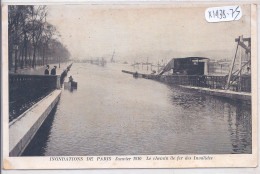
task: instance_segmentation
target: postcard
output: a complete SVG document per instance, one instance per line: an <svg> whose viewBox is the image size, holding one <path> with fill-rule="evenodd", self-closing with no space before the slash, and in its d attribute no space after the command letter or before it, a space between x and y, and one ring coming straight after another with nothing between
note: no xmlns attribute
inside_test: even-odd
<svg viewBox="0 0 260 174"><path fill-rule="evenodd" d="M257 143L257 5L249 3L206 3L200 4L168 3L92 3L29 4L3 3L2 8L2 66L3 150L3 169L83 169L106 168L175 168L230 167L257 167Z"/></svg>

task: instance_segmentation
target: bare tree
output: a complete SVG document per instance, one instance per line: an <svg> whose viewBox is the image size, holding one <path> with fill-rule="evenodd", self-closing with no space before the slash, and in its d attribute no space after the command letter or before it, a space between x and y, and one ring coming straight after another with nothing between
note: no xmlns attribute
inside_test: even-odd
<svg viewBox="0 0 260 174"><path fill-rule="evenodd" d="M8 14L8 28L9 36L8 34L9 46L8 50L9 52L9 70L14 67L14 72L17 72L18 64L21 69L25 66L29 66L34 68L38 65L43 65L47 63L51 58L51 62L56 63L61 60L65 60L69 59L69 53L67 49L63 44L58 41L60 36L59 33L54 26L46 21L47 11L48 11L46 6L33 6L8 6L9 9Z"/></svg>
<svg viewBox="0 0 260 174"><path fill-rule="evenodd" d="M44 26L44 21L46 17L47 13L47 7L45 6L31 6L30 9L30 20L29 18L31 25L31 30L33 50L33 56L32 67L35 68L36 66L36 54L37 48L41 39L42 34Z"/></svg>
<svg viewBox="0 0 260 174"><path fill-rule="evenodd" d="M42 39L42 61L44 66L45 62L47 65L48 59L48 55L45 54L49 53L45 50L48 50L48 46L49 42L53 37L54 35L58 34L57 30L56 29L54 25L53 27L53 25L46 22L44 27ZM46 57L46 62L45 60Z"/></svg>

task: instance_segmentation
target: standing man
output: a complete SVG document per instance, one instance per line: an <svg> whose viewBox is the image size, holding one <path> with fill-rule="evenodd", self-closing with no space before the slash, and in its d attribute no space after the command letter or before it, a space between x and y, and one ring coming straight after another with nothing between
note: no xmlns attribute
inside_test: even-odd
<svg viewBox="0 0 260 174"><path fill-rule="evenodd" d="M72 76L71 75L69 78L69 82L71 82L72 84L73 80Z"/></svg>
<svg viewBox="0 0 260 174"><path fill-rule="evenodd" d="M56 70L57 66L53 66L55 67L51 70L51 75L56 75Z"/></svg>
<svg viewBox="0 0 260 174"><path fill-rule="evenodd" d="M45 70L44 73L45 75L49 75L49 65L47 65Z"/></svg>

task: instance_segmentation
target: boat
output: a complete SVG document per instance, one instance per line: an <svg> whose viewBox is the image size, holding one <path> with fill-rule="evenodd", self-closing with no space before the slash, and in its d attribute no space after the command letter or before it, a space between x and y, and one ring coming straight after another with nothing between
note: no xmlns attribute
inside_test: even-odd
<svg viewBox="0 0 260 174"><path fill-rule="evenodd" d="M69 89L74 88L72 89L77 89L77 82L64 82L64 89Z"/></svg>
<svg viewBox="0 0 260 174"><path fill-rule="evenodd" d="M64 89L77 89L77 82L74 81L71 75L69 78L69 81L68 82L64 82Z"/></svg>
<svg viewBox="0 0 260 174"><path fill-rule="evenodd" d="M143 75L137 72L135 72L134 74L133 72L133 77L136 78L142 78L143 76Z"/></svg>

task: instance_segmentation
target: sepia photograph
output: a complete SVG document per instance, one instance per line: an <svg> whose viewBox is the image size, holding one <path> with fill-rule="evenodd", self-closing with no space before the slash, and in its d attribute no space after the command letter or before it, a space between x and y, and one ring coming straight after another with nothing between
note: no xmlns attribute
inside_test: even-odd
<svg viewBox="0 0 260 174"><path fill-rule="evenodd" d="M229 166L257 166L256 146L257 98L252 99L257 92L257 80L253 81L257 76L257 65L256 46L256 34L252 28L256 21L251 17L257 14L252 4L193 5L179 6L172 4L94 4L18 5L11 4L2 7L5 18L3 25L5 33L3 37L7 42L3 47L6 53L3 58L7 76L6 90L8 94L5 101L7 109L4 117L6 145L4 150L6 155L5 168L32 168L19 161L46 159L46 163L38 164L40 169L53 161L67 161L81 162L84 167L92 168L92 164L83 163L93 161L99 164L93 168L121 168L120 162L125 163L121 167L139 168L152 166L153 161L161 161L156 167L178 167L180 161L185 161L185 166L201 166L197 162L207 161L205 165L210 167ZM212 162L221 160L225 155L231 158L238 154L250 158L246 164L243 160L225 163ZM186 165L190 159L191 165Z"/></svg>

